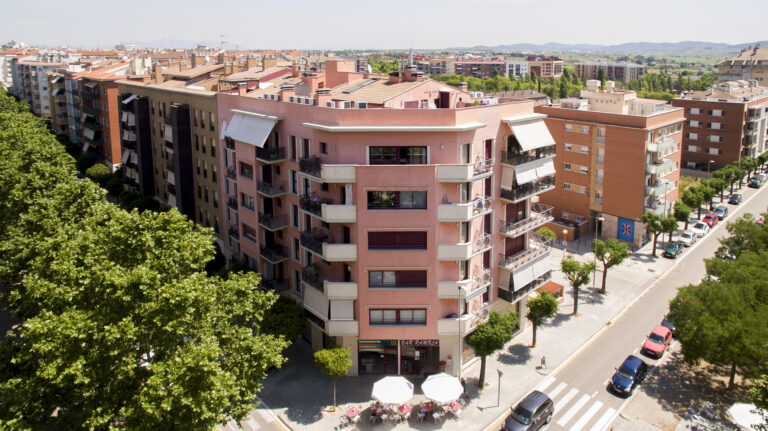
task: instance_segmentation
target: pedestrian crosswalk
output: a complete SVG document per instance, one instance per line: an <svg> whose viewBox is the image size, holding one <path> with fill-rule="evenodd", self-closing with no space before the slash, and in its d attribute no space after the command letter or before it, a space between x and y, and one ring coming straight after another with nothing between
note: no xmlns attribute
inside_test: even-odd
<svg viewBox="0 0 768 431"><path fill-rule="evenodd" d="M545 393L555 402L555 414L550 429L562 429L572 431L604 431L616 416L617 410L608 406L595 398L596 393L591 395L584 393L575 387L571 387L565 382L559 382L554 377L550 376L535 389Z"/></svg>

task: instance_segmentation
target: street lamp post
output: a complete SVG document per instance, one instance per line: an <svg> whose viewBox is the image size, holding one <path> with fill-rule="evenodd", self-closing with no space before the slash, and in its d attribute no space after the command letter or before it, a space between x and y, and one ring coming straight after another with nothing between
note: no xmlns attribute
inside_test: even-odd
<svg viewBox="0 0 768 431"><path fill-rule="evenodd" d="M498 377L498 382L497 401L497 408L500 404L500 394L501 382L501 378L503 375L503 371L499 369L497 369Z"/></svg>
<svg viewBox="0 0 768 431"><path fill-rule="evenodd" d="M461 320L462 304L462 288L460 285L458 288L458 302L457 306L458 310L458 353L457 357L458 367L458 379L461 380L462 367L463 349L463 341L461 328L462 318Z"/></svg>
<svg viewBox="0 0 768 431"><path fill-rule="evenodd" d="M708 163L708 167L707 169L708 179L709 177L711 165L712 164L716 161L713 160L709 160Z"/></svg>
<svg viewBox="0 0 768 431"><path fill-rule="evenodd" d="M563 229L562 231L563 235L563 259L565 259L566 255L567 241L566 237L568 232L567 229Z"/></svg>
<svg viewBox="0 0 768 431"><path fill-rule="evenodd" d="M597 223L596 223L595 230L596 236L599 241L600 235L600 231L602 227L602 222L604 221L604 217L595 217L595 221L600 223L600 229L597 228ZM593 274L593 287L592 285L593 290L595 289L596 267L596 254L593 246L593 261L594 265Z"/></svg>

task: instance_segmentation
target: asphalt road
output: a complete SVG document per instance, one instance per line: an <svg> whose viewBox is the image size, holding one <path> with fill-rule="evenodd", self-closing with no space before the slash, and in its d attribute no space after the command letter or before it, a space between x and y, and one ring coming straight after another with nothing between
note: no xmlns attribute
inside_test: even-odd
<svg viewBox="0 0 768 431"><path fill-rule="evenodd" d="M766 210L768 202L768 186L758 190L748 189L742 191L745 202L738 206L728 205L731 214L704 237L678 257L675 265L652 285L637 301L611 322L607 322L605 329L596 336L568 361L563 364L536 388L548 394L555 401L555 413L547 430L602 431L608 428L631 398L619 398L608 389L608 383L614 371L630 353L643 359L651 367L649 373L653 373L656 365L666 359L667 353L659 361L640 354L640 349L646 337L667 312L669 301L675 296L678 287L692 283L698 283L705 274L704 258L712 257L719 244L717 239L727 234L725 223L749 212L756 215ZM611 288L621 287L608 285L609 295Z"/></svg>

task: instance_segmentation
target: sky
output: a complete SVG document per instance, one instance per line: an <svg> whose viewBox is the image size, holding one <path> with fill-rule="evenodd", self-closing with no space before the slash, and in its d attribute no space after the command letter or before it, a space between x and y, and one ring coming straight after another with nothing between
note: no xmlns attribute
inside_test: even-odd
<svg viewBox="0 0 768 431"><path fill-rule="evenodd" d="M736 44L768 39L764 21L768 13L768 0L739 0L735 19L722 17L726 4L720 0L434 0L396 1L288 0L229 0L223 1L179 0L0 0L0 44L13 39L36 45L111 48L115 43L167 40L179 40L195 42L227 40L240 48L283 49L423 49L521 43L582 43L611 45L627 42L659 42L700 41Z"/></svg>

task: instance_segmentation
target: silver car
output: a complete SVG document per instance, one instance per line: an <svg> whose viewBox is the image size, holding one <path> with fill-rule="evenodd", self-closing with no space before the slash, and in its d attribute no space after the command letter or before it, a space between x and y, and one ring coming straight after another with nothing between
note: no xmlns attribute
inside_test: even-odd
<svg viewBox="0 0 768 431"><path fill-rule="evenodd" d="M709 231L709 227L706 223L702 222L697 222L691 227L690 231L695 234L699 237L703 237Z"/></svg>
<svg viewBox="0 0 768 431"><path fill-rule="evenodd" d="M683 231L678 238L678 241L682 243L685 247L689 247L693 244L695 243L698 238L698 235L690 231Z"/></svg>

